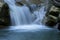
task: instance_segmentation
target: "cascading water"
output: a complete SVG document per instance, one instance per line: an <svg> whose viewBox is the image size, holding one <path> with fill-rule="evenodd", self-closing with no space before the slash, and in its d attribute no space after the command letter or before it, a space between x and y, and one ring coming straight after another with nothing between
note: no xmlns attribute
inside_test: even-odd
<svg viewBox="0 0 60 40"><path fill-rule="evenodd" d="M17 25L30 24L32 21L32 16L30 12L28 7L26 6L16 6L15 3L16 3L15 0L5 0L5 1L8 5L10 9L10 13L12 24L13 25Z"/></svg>
<svg viewBox="0 0 60 40"><path fill-rule="evenodd" d="M55 29L49 28L44 25L40 24L42 20L45 15L46 11L44 11L44 7L45 9L44 5L43 7L40 7L42 8L38 10L40 11L34 11L33 15L34 13L36 16L36 18L33 22L32 19L33 21L32 14L31 16L29 9L25 6L21 6L23 7L19 6L21 7L15 5L15 0L4 0L9 6L11 19L12 22L13 23L11 24L15 26L9 26L11 27L6 29L0 30L0 40L60 40L60 32L57 32ZM39 23L39 25L36 24Z"/></svg>
<svg viewBox="0 0 60 40"><path fill-rule="evenodd" d="M37 18L34 22L35 23L41 24L42 26L42 21L46 13L45 8L45 6L42 6L39 10L35 11L34 10L34 14L38 17Z"/></svg>
<svg viewBox="0 0 60 40"><path fill-rule="evenodd" d="M15 25L15 28L13 27L10 28L14 30L15 29L32 29L30 28L35 29L39 29L41 26L41 28L45 28L45 26L41 24L40 24L42 20L45 15L46 11L44 10L45 6L41 7L42 8L38 10L40 11L34 11L33 15L34 14L35 14L37 18L33 21L33 17L31 12L30 12L28 7L26 6L17 6L15 3L17 2L14 0L4 0L6 4L7 2L8 5L10 10L10 14L12 23L12 25ZM37 25L38 22L40 25ZM35 24L35 25L34 26L34 24Z"/></svg>

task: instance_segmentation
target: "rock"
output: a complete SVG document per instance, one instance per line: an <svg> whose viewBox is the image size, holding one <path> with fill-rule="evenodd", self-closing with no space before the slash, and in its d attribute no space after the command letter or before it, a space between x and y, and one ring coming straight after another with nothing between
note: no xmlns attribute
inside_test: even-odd
<svg viewBox="0 0 60 40"><path fill-rule="evenodd" d="M52 27L56 26L57 22L58 24L58 20L59 14L60 14L58 9L60 9L54 6L51 6L50 10L49 11L46 16L47 19L46 20L45 25Z"/></svg>
<svg viewBox="0 0 60 40"><path fill-rule="evenodd" d="M59 16L59 12L57 11L52 11L48 14L50 15L54 15L52 16L58 17Z"/></svg>
<svg viewBox="0 0 60 40"><path fill-rule="evenodd" d="M60 0L51 0L53 5L59 8L60 8Z"/></svg>
<svg viewBox="0 0 60 40"><path fill-rule="evenodd" d="M0 7L2 7L4 3L0 2Z"/></svg>
<svg viewBox="0 0 60 40"><path fill-rule="evenodd" d="M16 5L21 6L25 5L24 4L20 2L16 2Z"/></svg>
<svg viewBox="0 0 60 40"><path fill-rule="evenodd" d="M49 20L47 20L46 25L52 27L53 27L58 23L54 21L56 20L51 19Z"/></svg>
<svg viewBox="0 0 60 40"><path fill-rule="evenodd" d="M58 28L60 31L60 15L59 13L58 22Z"/></svg>
<svg viewBox="0 0 60 40"><path fill-rule="evenodd" d="M1 7L2 7L4 3L0 2L0 10L1 12Z"/></svg>
<svg viewBox="0 0 60 40"><path fill-rule="evenodd" d="M59 12L57 11L53 11L49 12L48 16L47 14L45 21L46 19L45 25L52 27L56 26L57 22L58 24L58 20Z"/></svg>
<svg viewBox="0 0 60 40"><path fill-rule="evenodd" d="M10 24L10 19L9 8L7 4L5 2L1 8L0 15L0 25L2 25L3 27L4 28L9 26ZM1 26L0 27L1 29Z"/></svg>

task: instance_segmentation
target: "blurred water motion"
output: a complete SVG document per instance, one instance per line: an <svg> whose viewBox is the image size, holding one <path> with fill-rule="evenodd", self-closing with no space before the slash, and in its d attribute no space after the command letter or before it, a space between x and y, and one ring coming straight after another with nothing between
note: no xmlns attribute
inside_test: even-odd
<svg viewBox="0 0 60 40"><path fill-rule="evenodd" d="M42 20L44 17L46 13L45 7L46 8L45 6L40 6L42 7L32 13L36 16L35 20L34 21L34 17L27 6L26 5L22 6L16 6L15 4L15 0L4 0L6 4L7 2L8 5L10 10L10 14L12 26L8 26L11 28L5 29L0 30L0 40L60 40L60 32L58 32L58 30L53 28L49 28L46 26L42 24Z"/></svg>

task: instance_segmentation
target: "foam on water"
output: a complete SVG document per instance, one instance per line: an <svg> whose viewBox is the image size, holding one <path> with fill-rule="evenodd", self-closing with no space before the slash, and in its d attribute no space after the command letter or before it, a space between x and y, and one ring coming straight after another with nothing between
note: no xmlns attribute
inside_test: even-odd
<svg viewBox="0 0 60 40"><path fill-rule="evenodd" d="M9 30L18 30L23 32L32 31L40 30L43 29L41 30L47 29L51 29L53 28L49 28L44 25L40 25L32 24L34 25L30 24L32 25L26 25L14 26L10 26Z"/></svg>

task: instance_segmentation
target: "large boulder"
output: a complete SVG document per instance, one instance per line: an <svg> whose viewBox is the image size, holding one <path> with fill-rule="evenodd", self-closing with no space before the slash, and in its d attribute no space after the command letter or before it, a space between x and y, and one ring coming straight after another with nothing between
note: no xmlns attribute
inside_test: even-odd
<svg viewBox="0 0 60 40"><path fill-rule="evenodd" d="M1 24L0 28L5 28L9 26L10 24L10 19L9 8L7 4L5 3L4 3L1 8L0 13L0 26Z"/></svg>
<svg viewBox="0 0 60 40"><path fill-rule="evenodd" d="M44 21L45 21L45 25L52 27L55 27L58 23L59 18L60 20L59 16L60 12L59 13L59 8L55 7L56 6L51 6L50 10L49 11L46 15Z"/></svg>

